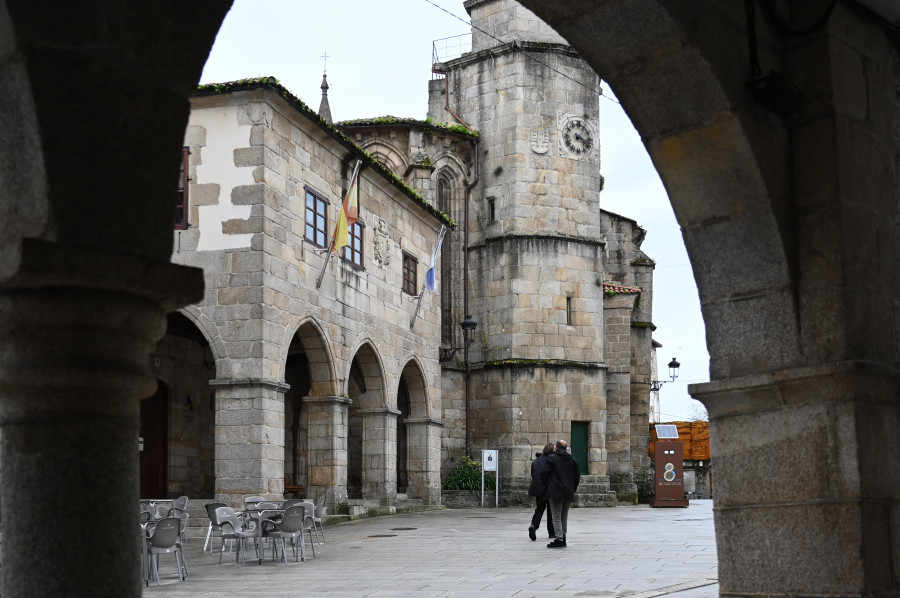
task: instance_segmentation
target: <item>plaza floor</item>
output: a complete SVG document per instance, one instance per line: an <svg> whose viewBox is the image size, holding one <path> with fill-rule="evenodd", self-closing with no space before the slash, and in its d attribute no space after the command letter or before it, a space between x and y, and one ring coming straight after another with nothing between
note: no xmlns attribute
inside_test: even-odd
<svg viewBox="0 0 900 598"><path fill-rule="evenodd" d="M534 598L573 596L711 598L718 596L716 551L711 500L693 500L688 508L651 508L645 505L570 510L567 549L548 549L545 529L539 530L538 541L530 542L527 531L532 510L521 508L451 509L352 521L326 527L327 543L316 546L316 559L307 545L307 563L272 561L269 549L264 563L235 564L233 555L226 552L220 567L217 556L202 552L203 539L190 538L185 547L190 576L183 582L178 582L173 555L163 555L160 564L162 586L151 585L142 592L145 597L291 597L392 598L501 597Z"/></svg>

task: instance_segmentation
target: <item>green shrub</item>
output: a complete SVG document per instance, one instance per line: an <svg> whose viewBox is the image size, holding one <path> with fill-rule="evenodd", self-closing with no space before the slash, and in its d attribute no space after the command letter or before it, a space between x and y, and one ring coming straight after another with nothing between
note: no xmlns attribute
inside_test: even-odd
<svg viewBox="0 0 900 598"><path fill-rule="evenodd" d="M442 484L443 489L448 490L460 490L481 491L481 462L464 456L457 460L457 466L452 473L444 477ZM495 481L493 472L485 472L485 490L493 490L495 487Z"/></svg>
<svg viewBox="0 0 900 598"><path fill-rule="evenodd" d="M655 498L655 466L652 460L649 467L636 468L634 474L634 480L637 486L638 496L638 503L642 504L646 504Z"/></svg>

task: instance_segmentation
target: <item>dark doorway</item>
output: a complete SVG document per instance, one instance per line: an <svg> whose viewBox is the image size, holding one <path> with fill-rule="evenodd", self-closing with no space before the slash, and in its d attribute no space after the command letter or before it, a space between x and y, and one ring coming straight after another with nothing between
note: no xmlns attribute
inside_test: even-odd
<svg viewBox="0 0 900 598"><path fill-rule="evenodd" d="M167 388L162 382L158 382L158 388L154 395L141 401L141 419L140 436L143 442L143 449L140 453L140 498L167 498L168 406L168 393Z"/></svg>
<svg viewBox="0 0 900 598"><path fill-rule="evenodd" d="M398 391L397 407L400 412L397 423L397 454L396 458L397 472L397 494L406 494L408 483L408 434L406 421L410 415L410 400L409 393L405 379L401 378Z"/></svg>
<svg viewBox="0 0 900 598"><path fill-rule="evenodd" d="M309 362L300 342L295 339L291 346L292 353L288 356L285 369L285 381L291 387L285 394L285 460L284 471L292 485L308 486L307 465L308 429L306 407L301 399L309 394L311 388Z"/></svg>
<svg viewBox="0 0 900 598"><path fill-rule="evenodd" d="M588 474L588 451L589 447L588 440L589 422L577 422L573 421L571 424L571 438L570 447L571 453L578 463L580 473L584 475Z"/></svg>

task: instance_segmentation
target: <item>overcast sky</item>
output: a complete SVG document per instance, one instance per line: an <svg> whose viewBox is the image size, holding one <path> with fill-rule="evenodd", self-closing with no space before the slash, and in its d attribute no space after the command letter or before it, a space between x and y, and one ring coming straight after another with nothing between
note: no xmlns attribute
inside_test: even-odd
<svg viewBox="0 0 900 598"><path fill-rule="evenodd" d="M327 67L330 106L334 121L389 115L425 120L427 108L427 82L430 78L433 41L469 33L468 16L461 0L393 0L389 3L366 0L332 0L328 2L303 0L235 0L218 36L200 82L220 82L260 76L272 76L314 110L320 105L322 74ZM653 337L663 345L658 356L660 378L667 380L667 363L675 356L681 364L679 380L663 385L660 395L663 422L691 418L702 406L687 395L687 384L709 380L708 355L696 287L679 228L663 187L634 128L604 82L605 96L600 103L601 172L606 180L600 207L635 220L648 231L642 248L655 262L653 320L657 327Z"/></svg>

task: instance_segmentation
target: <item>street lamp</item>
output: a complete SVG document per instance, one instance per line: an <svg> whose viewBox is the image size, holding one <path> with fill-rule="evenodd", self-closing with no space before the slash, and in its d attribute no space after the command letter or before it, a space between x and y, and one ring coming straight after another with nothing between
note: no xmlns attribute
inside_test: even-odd
<svg viewBox="0 0 900 598"><path fill-rule="evenodd" d="M674 382L678 377L680 364L674 356L668 366L670 379ZM650 390L654 392L658 392L663 384L669 381L662 381L654 380L650 382Z"/></svg>
<svg viewBox="0 0 900 598"><path fill-rule="evenodd" d="M463 347L440 348L439 363L450 362L454 357L457 350L468 349L474 340L475 331L477 327L477 323L472 319L471 315L466 315L464 320L459 324L463 331L464 343Z"/></svg>

